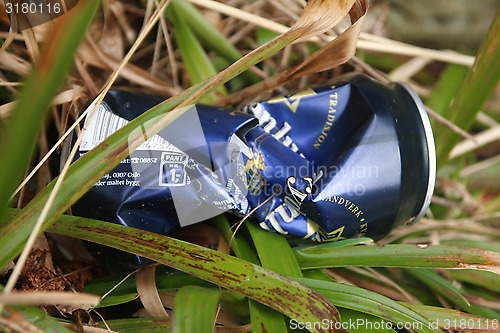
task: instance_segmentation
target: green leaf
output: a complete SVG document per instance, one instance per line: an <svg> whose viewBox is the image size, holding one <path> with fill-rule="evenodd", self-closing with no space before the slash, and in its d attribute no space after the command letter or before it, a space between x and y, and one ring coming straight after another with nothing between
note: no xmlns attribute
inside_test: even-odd
<svg viewBox="0 0 500 333"><path fill-rule="evenodd" d="M155 332L169 332L171 327L171 320L163 318L128 318L126 319L121 319L107 320L105 325L104 322L98 322L98 328L107 329L106 323L111 330L118 332L125 333L132 333Z"/></svg>
<svg viewBox="0 0 500 333"><path fill-rule="evenodd" d="M250 318L254 332L286 332L285 320L282 314L277 311L270 308L253 300L249 300ZM240 228L236 234L233 234L228 221L225 216L222 215L215 218L216 224L223 235L230 244L235 253L238 257L250 262L257 264L261 263L260 262L256 255L257 250L250 245L243 235L244 229ZM272 269L273 268L262 265L264 267ZM247 222L245 225L251 224L251 222Z"/></svg>
<svg viewBox="0 0 500 333"><path fill-rule="evenodd" d="M353 310L375 316L394 323L409 323L416 325L420 328L419 332L437 332L440 330L431 329L429 320L419 314L396 302L386 297L364 289L334 282L330 282L301 278L295 278L295 280L302 284L311 288L324 296L336 306Z"/></svg>
<svg viewBox="0 0 500 333"><path fill-rule="evenodd" d="M275 310L267 306L253 300L250 300L249 304L250 312L250 318L252 326L252 333L279 332L287 332L287 326L286 328L285 318L282 314Z"/></svg>
<svg viewBox="0 0 500 333"><path fill-rule="evenodd" d="M480 109L491 95L500 79L500 45L497 38L500 34L500 8L499 8L486 36L482 43L475 60L474 64L470 69L465 79L461 81L461 85L450 106L448 119L466 131L471 125ZM461 139L457 134L448 130L438 138L440 145L437 146L437 160L438 166L442 165L446 160L453 147Z"/></svg>
<svg viewBox="0 0 500 333"><path fill-rule="evenodd" d="M226 217L222 214L212 219L215 223L222 235L230 245L237 257L244 260L255 264L260 265L260 262L257 256L255 248L248 242L243 234L244 230L240 228L237 233L233 233L233 231Z"/></svg>
<svg viewBox="0 0 500 333"><path fill-rule="evenodd" d="M267 231L252 223L246 223L246 226L250 233L253 240L263 267L270 269L280 274L292 277L302 277L302 273L296 257L289 244L283 236Z"/></svg>
<svg viewBox="0 0 500 333"><path fill-rule="evenodd" d="M464 282L488 289L500 293L500 280L496 274L489 272L485 271L467 270L451 270L447 272L451 277L459 281Z"/></svg>
<svg viewBox="0 0 500 333"><path fill-rule="evenodd" d="M449 281L434 271L429 269L406 269L406 271L416 278L421 282L427 286L433 291L444 297L446 299L457 305L464 310L468 310L470 306L469 302L463 297L457 287L456 287Z"/></svg>
<svg viewBox="0 0 500 333"><path fill-rule="evenodd" d="M208 289L195 286L187 286L180 289L175 298L175 303L172 330L173 333L201 333L205 332L210 333L214 331L215 319L220 293L218 290Z"/></svg>
<svg viewBox="0 0 500 333"><path fill-rule="evenodd" d="M21 316L25 319L33 324L39 328L44 332L63 333L68 333L72 332L61 325L53 318L44 311L38 308L32 306L20 305L13 305L15 306L10 306L3 310L2 316L6 321L12 320L15 324L19 324L19 318L15 317ZM0 323L0 329L2 326Z"/></svg>
<svg viewBox="0 0 500 333"><path fill-rule="evenodd" d="M167 9L167 17L170 17L172 8L178 13L189 26L194 33L206 47L214 51L231 63L236 61L242 57L240 51L215 27L191 4L187 1L183 0L173 0L170 5L171 8ZM260 80L256 74L251 71L245 71L241 76L251 83L255 83Z"/></svg>
<svg viewBox="0 0 500 333"><path fill-rule="evenodd" d="M449 239L445 240L446 239L442 240L441 244L459 246L473 248L481 249L489 251L498 252L500 253L500 243L491 241L486 241L482 240L480 241L472 239Z"/></svg>
<svg viewBox="0 0 500 333"><path fill-rule="evenodd" d="M425 268L465 268L489 270L498 273L498 266L500 263L500 254L496 252L455 246L441 245L428 245L422 246L406 244L391 244L380 247L373 245L367 245L348 247L327 247L321 246L302 249L295 252L302 269L332 267L360 266L381 267L402 267Z"/></svg>
<svg viewBox="0 0 500 333"><path fill-rule="evenodd" d="M312 245L300 246L298 246L294 247L294 250L300 250L310 248L319 249L334 248L347 246L366 245L374 245L373 239L365 237L359 237L361 238L356 238L340 240L338 241L326 242L322 244L318 244L317 242L312 243Z"/></svg>
<svg viewBox="0 0 500 333"><path fill-rule="evenodd" d="M201 82L217 73L211 61L203 48L192 32L187 23L177 12L173 6L172 10L173 12L172 19L175 29L175 39L182 57L183 62L189 75L191 83L194 84ZM219 98L217 96L210 94L203 96L201 102L209 103ZM224 87L224 86L219 86L216 91L222 96L228 95Z"/></svg>
<svg viewBox="0 0 500 333"><path fill-rule="evenodd" d="M488 332L497 331L500 327L498 320L491 320L451 309L445 308L428 306L424 305L405 303L400 303L429 319L432 327L435 328L439 327L448 330L472 330L480 332Z"/></svg>
<svg viewBox="0 0 500 333"><path fill-rule="evenodd" d="M280 274L292 277L301 277L302 273L295 256L289 244L282 235L274 234L262 229L257 225L249 222L245 224L252 238L263 267L270 269ZM286 332L285 319L283 315L276 311L251 301L250 303L251 323L256 332Z"/></svg>
<svg viewBox="0 0 500 333"><path fill-rule="evenodd" d="M380 318L356 311L344 308L338 307L341 317L342 328L346 329L350 333L370 333L374 332L381 333L396 333L390 326L390 322L384 320Z"/></svg>
<svg viewBox="0 0 500 333"><path fill-rule="evenodd" d="M439 80L432 90L431 96L427 99L426 104L433 110L446 118L450 117L449 111L450 103L456 96L461 84L467 73L468 67L450 64L442 74ZM441 139L444 135L444 131L448 128L440 123L433 123L433 130L436 142L441 144Z"/></svg>
<svg viewBox="0 0 500 333"><path fill-rule="evenodd" d="M2 169L0 176L0 215L1 217L15 189L21 181L29 161L34 142L50 103L73 61L73 55L85 33L99 2L95 0L83 1L70 12L64 15L63 20L48 40L35 67L27 79L22 89L11 116L8 121L2 122L0 130L0 153Z"/></svg>
<svg viewBox="0 0 500 333"><path fill-rule="evenodd" d="M164 236L115 224L68 216L63 216L49 228L53 232L83 239L112 247L148 258L191 274L258 301L292 318L304 321L310 321L326 319L333 320L338 320L338 312L325 298L296 282L269 270L234 257L192 244Z"/></svg>
<svg viewBox="0 0 500 333"><path fill-rule="evenodd" d="M258 28L256 31L256 40L259 45L262 45L268 42L279 35L279 34L273 31L267 30L269 29Z"/></svg>

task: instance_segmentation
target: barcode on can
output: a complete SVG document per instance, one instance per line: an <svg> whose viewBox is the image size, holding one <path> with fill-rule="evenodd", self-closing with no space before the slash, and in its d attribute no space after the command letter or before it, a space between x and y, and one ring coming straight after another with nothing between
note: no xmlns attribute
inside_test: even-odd
<svg viewBox="0 0 500 333"><path fill-rule="evenodd" d="M101 103L96 111L94 116L89 119L91 112L88 113L86 120L87 128L83 136L80 146L80 151L89 151L97 146L111 135L126 125L129 121L112 113L105 103ZM153 135L152 137L140 145L136 150L153 150L181 152L179 149L158 135Z"/></svg>

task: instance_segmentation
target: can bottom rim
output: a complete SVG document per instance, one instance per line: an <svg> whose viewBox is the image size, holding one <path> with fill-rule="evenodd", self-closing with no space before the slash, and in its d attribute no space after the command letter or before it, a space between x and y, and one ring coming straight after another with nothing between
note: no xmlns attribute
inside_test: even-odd
<svg viewBox="0 0 500 333"><path fill-rule="evenodd" d="M424 201L420 210L412 222L416 222L424 216L430 205L435 186L436 176L436 152L432 129L429 118L423 103L418 95L410 85L404 82L397 82L404 88L405 88L414 100L419 112L426 138L428 155L429 169L429 176L427 184L427 188Z"/></svg>

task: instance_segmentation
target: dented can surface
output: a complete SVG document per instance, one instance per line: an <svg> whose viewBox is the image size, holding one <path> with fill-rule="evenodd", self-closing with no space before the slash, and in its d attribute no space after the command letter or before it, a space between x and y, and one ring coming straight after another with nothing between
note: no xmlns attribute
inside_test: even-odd
<svg viewBox="0 0 500 333"><path fill-rule="evenodd" d="M227 211L242 215L254 210L260 226L271 231L318 241L335 240L363 235L377 239L383 237L396 225L418 220L428 208L433 191L436 170L434 144L430 124L423 105L416 93L408 85L399 83L381 84L360 74L338 79L335 84L261 102L237 111L201 105L192 106L171 124L140 146L94 186L73 208L76 215L105 220L162 234L170 233L178 227L196 223ZM110 91L89 123L80 148L81 156L128 122L160 102L162 98L119 91Z"/></svg>
<svg viewBox="0 0 500 333"><path fill-rule="evenodd" d="M334 85L305 91L291 96L275 98L248 108L259 120L264 130L272 134L286 146L314 165L314 172L305 176L303 171L295 177L308 181L311 193L301 191L300 195L293 195L294 191L291 187L292 197L274 198L257 210L258 217L263 218L262 227L319 241L332 240L364 235L376 239L383 237L396 225L415 221L422 217L427 209L433 192L436 172L434 143L430 123L422 103L416 93L407 84L393 83L387 85L379 83L361 75L354 75L339 81Z"/></svg>

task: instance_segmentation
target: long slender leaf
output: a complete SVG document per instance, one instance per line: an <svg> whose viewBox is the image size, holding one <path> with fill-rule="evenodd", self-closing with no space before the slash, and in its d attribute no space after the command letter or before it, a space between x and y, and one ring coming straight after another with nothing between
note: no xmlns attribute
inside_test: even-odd
<svg viewBox="0 0 500 333"><path fill-rule="evenodd" d="M364 289L343 284L332 282L328 282L302 278L295 278L295 280L309 287L323 295L328 299L336 306L341 307L369 314L397 324L398 323L402 324L409 323L418 327L418 332L438 332L439 330L430 328L430 323L428 319L400 304L386 297Z"/></svg>
<svg viewBox="0 0 500 333"><path fill-rule="evenodd" d="M257 256L255 248L246 240L243 234L243 229L234 234L227 218L223 215L219 215L213 219L215 223L222 235L230 245L237 257L244 260L255 264L260 265L260 262Z"/></svg>
<svg viewBox="0 0 500 333"><path fill-rule="evenodd" d="M62 22L55 28L42 53L37 66L34 67L23 88L8 122L3 122L0 131L0 154L2 169L0 176L0 216L2 215L15 188L20 182L25 171L23 166L27 166L32 151L35 138L43 121L44 116L52 99L73 61L73 56L80 41L84 35L98 4L98 0L83 1L70 12L62 17Z"/></svg>
<svg viewBox="0 0 500 333"><path fill-rule="evenodd" d="M199 42L196 38L184 19L180 15L175 8L171 8L173 12L172 19L175 29L175 39L183 61L190 78L191 84L195 84L203 81L211 76L216 75L216 71L213 64ZM213 94L208 94L200 101L208 103L219 98ZM223 86L219 86L216 91L223 96L228 94Z"/></svg>
<svg viewBox="0 0 500 333"><path fill-rule="evenodd" d="M220 292L217 290L209 289L193 286L186 286L179 290L175 298L175 303L172 332L177 333L201 333L205 332L210 333L214 330L215 319Z"/></svg>
<svg viewBox="0 0 500 333"><path fill-rule="evenodd" d="M489 272L484 271L464 270L454 270L447 272L451 277L459 281L468 283L476 285L480 287L484 287L496 292L500 293L500 280L496 274Z"/></svg>
<svg viewBox="0 0 500 333"><path fill-rule="evenodd" d="M492 320L476 316L455 310L451 309L415 304L405 303L401 303L405 306L422 315L428 318L433 328L439 328L447 330L463 330L477 332L500 332L500 324L498 320Z"/></svg>
<svg viewBox="0 0 500 333"><path fill-rule="evenodd" d="M446 118L450 117L449 110L450 103L456 95L460 87L461 83L465 77L468 71L467 67L458 65L450 64L441 75L439 80L435 86L430 97L426 100L426 104L433 110L442 115ZM433 130L436 142L440 143L444 133L447 129L442 123L433 123Z"/></svg>
<svg viewBox="0 0 500 333"><path fill-rule="evenodd" d="M362 266L381 267L402 267L425 268L464 268L488 270L500 274L499 266L500 264L500 253L485 250L454 246L441 245L431 246L423 246L404 244L391 244L380 247L369 245L336 248L332 247L312 247L296 251L300 266L304 269L330 267Z"/></svg>
<svg viewBox="0 0 500 333"><path fill-rule="evenodd" d="M371 333L376 331L378 333L394 333L395 331L390 326L390 322L384 320L380 318L356 311L349 309L337 307L341 315L341 319L342 327L346 329L350 333Z"/></svg>
<svg viewBox="0 0 500 333"><path fill-rule="evenodd" d="M249 222L246 226L253 240L263 267L270 269L278 273L291 277L301 277L302 273L299 266L296 258L289 244L283 236L266 231L254 224ZM252 326L256 332L286 332L285 318L279 312L266 308L261 305L251 301L250 306L251 318Z"/></svg>
<svg viewBox="0 0 500 333"><path fill-rule="evenodd" d="M252 324L252 328L253 332L263 332L267 331L272 332L286 332L285 319L281 313L253 300L249 300L250 319ZM221 232L226 238L238 257L250 262L257 264L260 264L260 260L256 257L256 251L247 241L242 234L245 230L243 228L234 234L231 229L229 223L225 217L222 215L215 218L216 224ZM264 267L272 269L272 267L268 267L264 266Z"/></svg>
<svg viewBox="0 0 500 333"><path fill-rule="evenodd" d="M458 126L466 130L470 127L480 109L492 93L500 79L500 63L498 60L500 57L500 44L498 40L500 33L500 8L499 8L487 34L476 56L476 60L463 81L457 94L450 107L449 116L449 120ZM455 132L447 131L440 139L440 145L437 146L437 161L439 167L447 158L449 153L460 138Z"/></svg>
<svg viewBox="0 0 500 333"><path fill-rule="evenodd" d="M202 43L219 54L223 58L230 62L234 62L241 58L242 56L239 50L215 27L191 4L185 0L173 0L171 4L171 9L174 9L186 22ZM247 81L254 83L259 81L258 75L250 71L245 71L242 75ZM167 9L168 18L171 14L171 10Z"/></svg>
<svg viewBox="0 0 500 333"><path fill-rule="evenodd" d="M291 277L302 277L302 273L296 257L289 244L283 236L269 232L252 223L247 223L246 225L253 239L262 266L270 269L278 273Z"/></svg>
<svg viewBox="0 0 500 333"><path fill-rule="evenodd" d="M281 312L289 317L304 321L310 321L326 319L334 321L338 321L338 314L335 308L325 298L296 282L262 267L252 264L237 258L195 245L160 235L119 225L87 219L68 216L64 216L51 226L50 231L61 234L79 238L113 247L117 249L134 253L151 259L183 271L247 296Z"/></svg>
<svg viewBox="0 0 500 333"><path fill-rule="evenodd" d="M432 270L428 269L406 269L406 271L433 290L435 292L441 295L446 299L450 301L459 306L464 310L467 310L470 306L469 302L465 299L458 289L452 283L441 276L436 272Z"/></svg>
<svg viewBox="0 0 500 333"><path fill-rule="evenodd" d="M4 309L2 316L2 321L12 321L13 324L18 327L21 323L21 321L26 320L34 325L40 329L44 332L63 333L68 333L72 332L61 325L53 318L45 312L38 308L33 306L19 305L15 305ZM0 321L0 328L2 325Z"/></svg>
<svg viewBox="0 0 500 333"><path fill-rule="evenodd" d="M286 324L285 319L283 315L277 311L267 306L253 300L250 300L249 304L250 314L250 319L252 326L252 332L258 333L273 332L279 333L280 332L287 332Z"/></svg>
<svg viewBox="0 0 500 333"><path fill-rule="evenodd" d="M126 319L122 319L106 320L106 323L102 322L98 322L98 328L105 329L109 326L113 331L125 333L132 333L155 332L168 332L171 327L171 319L159 318L128 318Z"/></svg>

